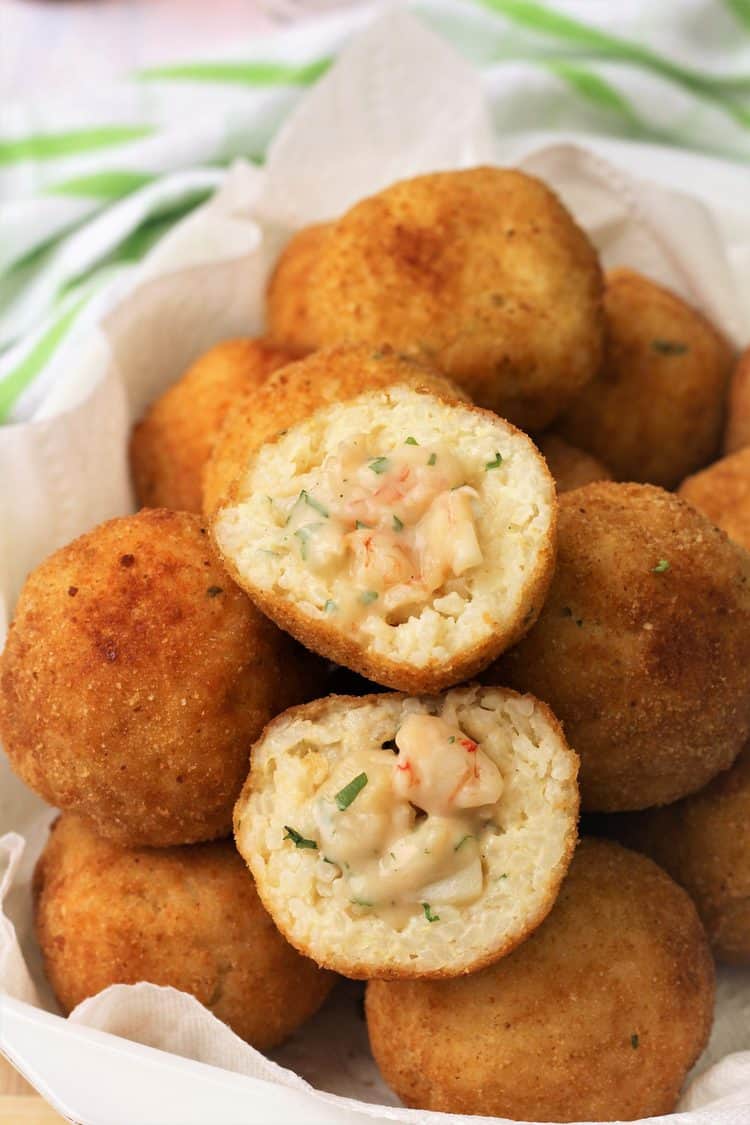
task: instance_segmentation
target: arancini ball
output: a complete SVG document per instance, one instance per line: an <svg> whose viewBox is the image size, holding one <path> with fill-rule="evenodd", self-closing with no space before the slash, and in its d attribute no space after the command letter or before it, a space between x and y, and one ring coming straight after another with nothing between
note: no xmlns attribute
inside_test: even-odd
<svg viewBox="0 0 750 1125"><path fill-rule="evenodd" d="M310 337L308 299L311 277L323 246L332 228L332 223L322 223L307 226L296 232L287 243L275 266L268 285L267 298L270 319L275 323L285 326L285 334L289 340L288 350L297 357L305 355L311 350L305 342ZM273 310L272 318L269 310Z"/></svg>
<svg viewBox="0 0 750 1125"><path fill-rule="evenodd" d="M706 1044L713 1018L714 972L706 938L692 902L681 888L648 859L607 841L584 840L579 846L552 911L541 926L521 947L482 972L446 981L371 981L366 988L366 1012L371 1048L384 1078L408 1107L534 1121L632 1120L673 1111L686 1075Z"/></svg>
<svg viewBox="0 0 750 1125"><path fill-rule="evenodd" d="M259 896L279 928L295 947L322 965L353 978L452 977L490 964L519 944L539 925L552 907L576 846L578 813L577 760L549 708L529 696L473 684L460 687L440 696L414 698L388 693L357 698L332 696L289 710L272 722L252 749L252 768L235 810L235 839L255 878Z"/></svg>
<svg viewBox="0 0 750 1125"><path fill-rule="evenodd" d="M592 811L624 811L669 803L701 788L733 762L750 734L750 556L684 501L652 485L599 482L560 496L557 570L542 612L534 628L487 672L484 678L529 692L546 701L563 724L568 739L581 758L582 808Z"/></svg>
<svg viewBox="0 0 750 1125"><path fill-rule="evenodd" d="M566 492L593 482L612 479L611 473L601 461L587 453L570 445L552 432L534 439L546 461L550 472L555 480L558 493Z"/></svg>
<svg viewBox="0 0 750 1125"><path fill-rule="evenodd" d="M244 472L252 454L262 445L311 415L320 407L340 403L368 389L379 389L398 382L431 387L442 394L463 399L467 397L454 384L432 368L394 353L391 348L375 349L360 345L325 349L275 372L259 390L239 403L229 414L221 430L205 470L203 488L203 508L206 518L210 518L229 495L230 486Z"/></svg>
<svg viewBox="0 0 750 1125"><path fill-rule="evenodd" d="M623 842L649 855L686 889L695 903L716 957L725 963L750 965L750 749L748 745L730 769L720 774L703 790L679 802L661 808L609 818L608 825Z"/></svg>
<svg viewBox="0 0 750 1125"><path fill-rule="evenodd" d="M701 472L684 480L677 494L700 511L737 543L750 551L750 448L743 448L716 462Z"/></svg>
<svg viewBox="0 0 750 1125"><path fill-rule="evenodd" d="M203 470L225 416L234 404L258 389L273 371L291 361L291 357L261 340L235 339L218 344L198 359L181 378L153 402L133 430L130 445L130 460L137 499L141 505L154 508L161 507L197 513L201 511Z"/></svg>
<svg viewBox="0 0 750 1125"><path fill-rule="evenodd" d="M66 813L56 821L34 873L35 925L47 977L65 1014L83 1000L112 985L148 982L190 993L252 1046L265 1051L280 1044L321 1006L336 978L296 952L279 933L259 900L251 876L230 840L164 849L126 849L100 837L78 817Z"/></svg>
<svg viewBox="0 0 750 1125"><path fill-rule="evenodd" d="M726 428L724 438L724 452L730 454L750 444L750 347L741 354L731 378L728 403Z"/></svg>
<svg viewBox="0 0 750 1125"><path fill-rule="evenodd" d="M435 693L479 673L529 630L540 612L554 570L557 498L548 467L529 437L493 413L408 383L398 383L323 407L256 450L211 522L211 535L231 575L262 611L309 649L380 684L411 693Z"/></svg>
<svg viewBox="0 0 750 1125"><path fill-rule="evenodd" d="M573 444L604 460L617 480L648 482L672 489L687 475L706 464L719 448L724 417L726 393L733 357L732 349L706 317L675 294L633 270L620 267L607 273L604 300L606 326L604 359L596 379L586 387L555 426L561 435Z"/></svg>
<svg viewBox="0 0 750 1125"><path fill-rule="evenodd" d="M402 181L356 204L317 239L312 263L293 239L281 260L269 290L267 310L269 335L279 346L299 354L344 342L384 346L427 360L461 385L478 405L490 408L524 429L543 429L567 406L599 369L603 343L602 276L594 247L555 194L539 180L516 170L479 166L468 170L435 173ZM301 271L287 266L286 254L304 260L307 292L296 300Z"/></svg>
<svg viewBox="0 0 750 1125"><path fill-rule="evenodd" d="M256 610L223 569L196 515L144 509L139 514L107 521L50 556L27 578L0 662L0 733L13 770L48 803L82 815L102 835L125 846L188 844L225 835L231 830L232 808L247 773L250 746L270 718L289 705L316 694L320 680L319 664Z"/></svg>

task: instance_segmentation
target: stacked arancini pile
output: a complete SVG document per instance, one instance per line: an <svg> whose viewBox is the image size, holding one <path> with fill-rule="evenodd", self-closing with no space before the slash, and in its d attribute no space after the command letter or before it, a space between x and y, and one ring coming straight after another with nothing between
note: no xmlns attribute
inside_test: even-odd
<svg viewBox="0 0 750 1125"><path fill-rule="evenodd" d="M733 354L715 329L680 298L628 269L602 275L593 247L546 186L517 172L486 168L408 180L359 203L338 221L298 233L284 250L268 289L268 339L219 344L154 403L134 431L130 458L144 510L98 527L47 559L26 581L1 665L0 727L14 769L62 813L36 871L37 929L52 985L65 1011L107 984L145 979L190 991L252 1044L271 1048L317 1009L337 973L367 979L367 1017L373 1051L386 1079L409 1106L537 1120L628 1119L670 1111L711 1027L714 971L697 909L718 957L750 961L750 850L744 846L750 785L743 745L750 739L750 561L742 531L750 522L750 465L744 455L747 376L737 369L725 439L731 458L701 473L720 447ZM612 831L666 867L607 841L576 841L579 758L582 807L611 816ZM327 695L324 657L394 691L350 697Z"/></svg>

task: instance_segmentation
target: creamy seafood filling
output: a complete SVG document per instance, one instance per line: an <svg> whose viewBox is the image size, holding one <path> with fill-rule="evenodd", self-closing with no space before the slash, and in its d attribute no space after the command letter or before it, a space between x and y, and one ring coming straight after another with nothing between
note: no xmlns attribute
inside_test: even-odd
<svg viewBox="0 0 750 1125"><path fill-rule="evenodd" d="M430 597L483 562L476 527L476 490L467 484L460 460L443 444L422 445L407 435L402 446L383 454L364 454L360 441L342 443L298 494L287 501L273 501L281 531L274 553L295 552L309 570L336 588L336 597L325 604L325 613L354 624L368 614L376 613L391 621L408 617L411 608L419 610Z"/></svg>
<svg viewBox="0 0 750 1125"><path fill-rule="evenodd" d="M405 718L396 735L392 754L387 749L362 749L347 755L332 771L310 805L310 839L288 826L287 835L297 845L318 849L316 883L318 895L340 898L343 907L375 912L400 930L416 915L430 922L440 921L440 907L463 907L477 901L483 893L485 877L481 849L483 834L496 828L494 817L504 789L501 773L489 755L457 726L435 715L411 713Z"/></svg>

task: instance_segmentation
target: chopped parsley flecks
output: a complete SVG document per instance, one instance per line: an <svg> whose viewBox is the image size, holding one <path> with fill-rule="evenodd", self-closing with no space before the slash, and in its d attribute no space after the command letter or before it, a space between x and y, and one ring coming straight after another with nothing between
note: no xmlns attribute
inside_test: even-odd
<svg viewBox="0 0 750 1125"><path fill-rule="evenodd" d="M421 904L423 909L426 920L431 923L436 922L440 920L440 916L433 912L429 903L424 902Z"/></svg>
<svg viewBox="0 0 750 1125"><path fill-rule="evenodd" d="M384 473L389 470L390 464L389 459L383 455L379 457L375 458L369 462L369 468L375 473L379 475Z"/></svg>
<svg viewBox="0 0 750 1125"><path fill-rule="evenodd" d="M326 856L322 856L323 862L324 862L330 865L337 866L339 865L335 863L335 862Z"/></svg>
<svg viewBox="0 0 750 1125"><path fill-rule="evenodd" d="M485 463L485 471L493 470L500 467L503 460L502 456L499 451L496 451L494 460Z"/></svg>
<svg viewBox="0 0 750 1125"><path fill-rule="evenodd" d="M359 599L362 605L368 605L377 600L379 595L376 591L369 590L362 592Z"/></svg>
<svg viewBox="0 0 750 1125"><path fill-rule="evenodd" d="M306 838L293 828L284 824L285 832L284 839L292 841L297 849L308 849L317 850L318 845L315 841Z"/></svg>
<svg viewBox="0 0 750 1125"><path fill-rule="evenodd" d="M355 520L355 529L359 530L363 529L372 530L372 526L360 520Z"/></svg>
<svg viewBox="0 0 750 1125"><path fill-rule="evenodd" d="M309 541L312 530L321 525L309 525L298 528L293 535L300 541L300 553L303 561L308 561L308 549Z"/></svg>
<svg viewBox="0 0 750 1125"><path fill-rule="evenodd" d="M394 514L392 520L393 531L399 532L403 530L404 525L402 520L398 516Z"/></svg>
<svg viewBox="0 0 750 1125"><path fill-rule="evenodd" d="M633 1049L638 1049L640 1041L638 1033L633 1033L630 1037L630 1044Z"/></svg>
<svg viewBox="0 0 750 1125"><path fill-rule="evenodd" d="M418 441L412 436L408 436L405 440L405 444L415 446L419 445Z"/></svg>
<svg viewBox="0 0 750 1125"><path fill-rule="evenodd" d="M437 459L437 454L433 452L428 459L427 464L429 466L435 466Z"/></svg>
<svg viewBox="0 0 750 1125"><path fill-rule="evenodd" d="M683 342L663 339L654 339L651 345L653 350L663 355L668 355L672 356L685 354L689 350L688 345Z"/></svg>
<svg viewBox="0 0 750 1125"><path fill-rule="evenodd" d="M337 603L331 599L329 599L325 602L324 609L325 614L331 614L336 612L338 608Z"/></svg>
<svg viewBox="0 0 750 1125"><path fill-rule="evenodd" d="M356 898L351 898L350 902L361 907L371 908L375 905L370 901Z"/></svg>
<svg viewBox="0 0 750 1125"><path fill-rule="evenodd" d="M313 497L306 490L302 490L299 497L302 501L313 509L325 518L329 518L329 512L322 504Z"/></svg>
<svg viewBox="0 0 750 1125"><path fill-rule="evenodd" d="M368 778L366 773L362 772L335 794L334 800L339 810L344 811L349 808L359 794L368 783Z"/></svg>
<svg viewBox="0 0 750 1125"><path fill-rule="evenodd" d="M455 743L456 739L456 735L450 735L448 739L448 743L451 744Z"/></svg>
<svg viewBox="0 0 750 1125"><path fill-rule="evenodd" d="M656 565L652 569L652 573L658 574L662 574L670 569L670 564L668 560L664 559L660 559Z"/></svg>
<svg viewBox="0 0 750 1125"><path fill-rule="evenodd" d="M455 853L460 850L467 840L476 838L471 834L466 834L460 839L453 849Z"/></svg>

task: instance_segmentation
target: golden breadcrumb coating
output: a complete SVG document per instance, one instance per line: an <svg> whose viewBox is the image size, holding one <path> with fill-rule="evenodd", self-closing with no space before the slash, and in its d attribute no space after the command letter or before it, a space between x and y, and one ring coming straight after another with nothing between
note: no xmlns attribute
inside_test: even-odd
<svg viewBox="0 0 750 1125"><path fill-rule="evenodd" d="M714 971L705 936L690 899L665 873L644 857L604 841L584 840L579 846L552 912L534 935L508 957L479 973L448 981L372 981L367 986L366 1011L371 1047L385 1079L408 1107L533 1121L632 1120L673 1112L684 1078L706 1044L713 1019Z"/></svg>
<svg viewBox="0 0 750 1125"><path fill-rule="evenodd" d="M278 345L299 354L343 342L385 345L428 360L460 384L479 405L490 408L525 429L545 428L597 372L601 360L603 328L601 272L593 246L555 194L539 180L515 170L482 167L438 173L399 182L352 207L344 216L316 235L311 254L307 230L293 239L282 256L268 293L268 332Z"/></svg>
<svg viewBox="0 0 750 1125"><path fill-rule="evenodd" d="M245 471L251 456L264 443L273 439L323 406L342 402L368 389L379 389L398 382L430 387L440 394L463 399L467 397L452 382L430 367L396 354L391 348L374 349L359 345L324 349L277 371L253 394L248 396L228 414L205 470L203 481L203 510L207 519L213 516L220 505L228 499L231 486Z"/></svg>
<svg viewBox="0 0 750 1125"><path fill-rule="evenodd" d="M688 891L695 903L704 925L715 956L720 960L732 964L750 965L750 747L746 747L733 766L718 776L703 790L681 801L663 808L609 818L608 826L627 844L648 854Z"/></svg>
<svg viewBox="0 0 750 1125"><path fill-rule="evenodd" d="M719 460L701 472L684 480L677 494L700 511L737 543L750 551L750 448L744 448Z"/></svg>
<svg viewBox="0 0 750 1125"><path fill-rule="evenodd" d="M724 452L728 454L736 451L750 444L750 348L747 348L740 357L734 370L730 384L726 427L724 437Z"/></svg>
<svg viewBox="0 0 750 1125"><path fill-rule="evenodd" d="M597 378L587 386L556 425L565 439L604 461L618 480L651 482L670 489L713 457L719 447L724 417L726 393L733 357L732 348L705 316L675 294L633 270L621 267L607 273L604 300L606 327L604 360Z"/></svg>
<svg viewBox="0 0 750 1125"><path fill-rule="evenodd" d="M547 433L535 440L547 463L549 469L556 483L558 494L598 481L612 479L611 473L601 461L566 442L555 434Z"/></svg>
<svg viewBox="0 0 750 1125"><path fill-rule="evenodd" d="M750 556L685 502L654 486L602 482L563 495L560 500L558 568L537 626L487 674L489 678L538 695L553 708L581 759L582 804L587 810L618 811L664 804L696 791L733 762L750 733L750 697L747 674L750 663Z"/></svg>
<svg viewBox="0 0 750 1125"><path fill-rule="evenodd" d="M315 694L322 679L318 664L257 611L222 568L196 515L144 509L138 514L106 522L50 556L27 578L0 662L0 733L12 767L45 801L85 817L99 833L122 844L160 846L215 838L229 832L233 805L246 774L250 744L271 717L286 706Z"/></svg>
<svg viewBox="0 0 750 1125"><path fill-rule="evenodd" d="M336 979L296 952L278 932L260 902L251 876L230 841L160 849L127 849L100 838L79 818L65 813L55 824L35 871L35 925L47 977L64 1012L111 985L144 981L190 993L252 1046L262 1050L277 1046L318 1009Z"/></svg>
<svg viewBox="0 0 750 1125"><path fill-rule="evenodd" d="M218 344L198 359L179 380L153 402L133 430L130 445L130 460L137 499L141 505L200 513L202 504L202 481L204 468L226 414L237 403L260 388L272 371L290 361L291 357L261 340L237 339Z"/></svg>

